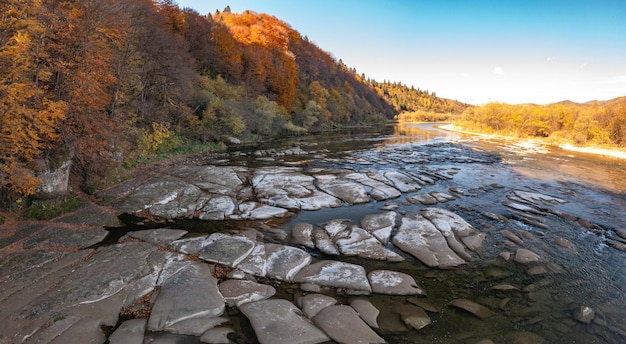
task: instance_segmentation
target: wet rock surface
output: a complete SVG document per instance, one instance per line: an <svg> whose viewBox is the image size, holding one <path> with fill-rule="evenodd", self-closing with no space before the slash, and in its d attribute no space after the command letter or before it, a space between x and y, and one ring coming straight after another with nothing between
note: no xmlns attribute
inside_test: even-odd
<svg viewBox="0 0 626 344"><path fill-rule="evenodd" d="M50 222L30 222L0 233L0 343L54 343L67 342L116 343L185 342L194 343L316 343L333 342L410 343L421 342L482 343L498 342L525 343L584 341L602 343L621 343L626 338L623 317L626 270L609 262L624 261L624 218L619 213L626 200L577 185L530 180L501 165L499 157L459 144L436 142L423 145L391 145L375 150L342 151L340 155L313 145L302 144L285 150L265 149L235 155L249 160L239 166L239 160L208 159L168 166L100 193L101 200L117 212L153 219L134 225L129 232L105 239L108 227L121 225L106 207L93 205Z"/></svg>

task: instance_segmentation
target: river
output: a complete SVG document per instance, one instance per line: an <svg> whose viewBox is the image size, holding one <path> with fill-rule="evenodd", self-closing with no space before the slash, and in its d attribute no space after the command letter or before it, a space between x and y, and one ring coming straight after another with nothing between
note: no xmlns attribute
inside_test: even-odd
<svg viewBox="0 0 626 344"><path fill-rule="evenodd" d="M338 259L359 264L368 270L388 268L410 274L427 293L425 301L431 305L432 325L419 331L395 331L394 308L406 302L406 297L372 294L368 299L380 309L381 336L390 343L477 343L486 337L497 343L607 343L626 343L626 253L616 247L626 247L626 161L562 150L555 147L518 140L487 138L441 130L434 124L402 123L373 130L357 129L327 132L314 136L304 136L256 145L233 146L224 154L196 159L208 164L239 165L254 168L279 165L300 166L311 170L382 171L393 170L414 171L438 177L438 182L423 187L419 192L440 192L454 195L456 199L435 205L454 212L487 236L483 248L468 264L452 269L431 269L409 256L405 261L393 263L342 257ZM416 213L426 206L407 201L412 192L393 200L298 212L291 217L266 221L179 221L170 226L187 229L196 234L232 229L264 226L265 241L282 242L286 239L274 233L289 233L296 223L309 223L318 226L330 220L345 219L356 224L366 215L379 214L391 209L402 215ZM486 306L497 314L487 319L479 319L450 306L454 299L469 299ZM520 201L515 192L547 196L532 213L524 213L511 207L511 201ZM233 340L237 342L254 342L254 334L246 318L231 309L229 315L241 333ZM507 257L521 248L538 253L542 264L533 266L515 263ZM293 284L277 285L279 297L290 299L301 293ZM588 323L575 315L585 306L596 314ZM300 155L283 154L284 150L295 147L311 153ZM332 296L347 305L352 296L338 292ZM318 252L311 252L315 257L329 258Z"/></svg>

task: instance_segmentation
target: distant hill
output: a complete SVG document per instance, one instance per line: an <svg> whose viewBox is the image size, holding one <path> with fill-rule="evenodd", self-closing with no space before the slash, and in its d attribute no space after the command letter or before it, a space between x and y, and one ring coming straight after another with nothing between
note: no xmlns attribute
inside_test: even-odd
<svg viewBox="0 0 626 344"><path fill-rule="evenodd" d="M512 136L549 138L557 142L564 141L580 145L592 144L599 145L611 145L621 147L626 147L626 96L603 101L592 101L580 104L570 101L563 101L546 105L525 104L515 105L499 103L491 103L478 107L472 107L465 110L460 120L454 124L467 130L491 133L499 133Z"/></svg>

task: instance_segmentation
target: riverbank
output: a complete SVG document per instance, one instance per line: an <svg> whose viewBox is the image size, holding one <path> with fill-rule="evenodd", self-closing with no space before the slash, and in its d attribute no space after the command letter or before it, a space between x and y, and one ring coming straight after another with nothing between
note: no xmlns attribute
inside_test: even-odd
<svg viewBox="0 0 626 344"><path fill-rule="evenodd" d="M534 138L536 139L521 138L510 136L495 134L489 134L467 131L460 128L452 124L448 124L446 125L438 126L438 128L449 131L465 134L487 138L504 139L509 140L513 139L522 141L526 143L533 144L554 145L561 149L571 151L589 154L613 157L626 160L626 149L612 148L606 148L595 146L589 146L583 147L575 146L570 143L565 143L555 144L544 139Z"/></svg>

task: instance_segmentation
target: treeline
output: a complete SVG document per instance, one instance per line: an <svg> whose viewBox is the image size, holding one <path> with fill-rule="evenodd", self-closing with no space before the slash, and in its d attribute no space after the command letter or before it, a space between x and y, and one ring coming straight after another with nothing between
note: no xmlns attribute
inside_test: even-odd
<svg viewBox="0 0 626 344"><path fill-rule="evenodd" d="M467 130L488 133L498 133L512 136L548 138L570 142L580 145L589 144L611 145L626 147L626 96L606 101L594 101L582 104L565 101L548 105L536 105L532 104L514 105L498 103L491 103L478 107L469 107L463 114L461 119L454 124Z"/></svg>
<svg viewBox="0 0 626 344"><path fill-rule="evenodd" d="M425 90L416 89L414 86L409 87L399 82L379 82L372 80L368 82L376 91L380 95L386 99L393 105L397 112L415 112L437 113L460 114L470 105L454 100L437 97L436 93Z"/></svg>
<svg viewBox="0 0 626 344"><path fill-rule="evenodd" d="M36 174L63 159L72 159L74 172L85 186L96 183L116 169L133 164L150 154L197 145L202 147L222 140L227 136L249 139L392 118L397 112L385 99L385 95L363 80L353 71L285 23L272 16L250 12L235 14L228 9L204 16L190 9L181 9L171 0L48 0L5 0L0 5L0 167L1 193L5 200L34 194L41 183Z"/></svg>

